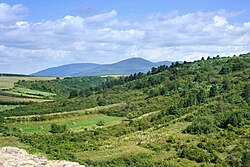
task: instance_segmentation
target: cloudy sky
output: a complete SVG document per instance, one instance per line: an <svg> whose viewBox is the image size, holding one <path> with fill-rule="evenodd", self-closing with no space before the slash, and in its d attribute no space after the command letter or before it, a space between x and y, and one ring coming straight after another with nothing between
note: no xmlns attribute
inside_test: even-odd
<svg viewBox="0 0 250 167"><path fill-rule="evenodd" d="M250 1L246 0L206 0L202 1L198 0L100 0L45 0L41 1L27 0L8 0L0 2L0 73L20 73L29 74L46 68L65 64L93 62L94 63L112 63L121 60L133 57L141 57L152 61L156 61L171 60L169 61L184 60L190 61L203 57L220 55L223 56L229 56L250 51Z"/></svg>

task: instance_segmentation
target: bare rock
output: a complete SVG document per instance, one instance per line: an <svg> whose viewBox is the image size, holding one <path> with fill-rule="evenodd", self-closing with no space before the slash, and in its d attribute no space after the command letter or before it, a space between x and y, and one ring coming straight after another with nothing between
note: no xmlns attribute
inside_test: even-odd
<svg viewBox="0 0 250 167"><path fill-rule="evenodd" d="M80 163L75 162L71 162L63 160L49 160L45 157L42 157L40 158L35 155L28 154L25 150L14 147L2 147L4 148L0 148L0 167L86 167L83 165L78 164Z"/></svg>

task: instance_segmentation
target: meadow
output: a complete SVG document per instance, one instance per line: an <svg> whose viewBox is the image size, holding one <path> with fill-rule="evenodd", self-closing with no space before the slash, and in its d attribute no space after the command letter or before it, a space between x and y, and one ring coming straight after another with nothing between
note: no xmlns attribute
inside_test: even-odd
<svg viewBox="0 0 250 167"><path fill-rule="evenodd" d="M91 129L106 126L108 126L120 123L123 119L120 117L109 116L97 114L93 114L91 115L83 115L75 117L66 118L58 119L54 119L49 121L37 122L30 122L18 123L6 124L6 126L17 129L22 129L22 132L27 133L48 133L51 128L51 124L55 123L59 125L66 125L70 131L82 131L86 129L84 128L89 128ZM104 124L102 126L98 126L98 124L101 120Z"/></svg>
<svg viewBox="0 0 250 167"><path fill-rule="evenodd" d="M31 76L33 77L29 76L0 76L0 89L7 89L12 88L14 87L14 83L18 82L19 81L31 81L46 80L51 80L56 78L54 77L39 77Z"/></svg>

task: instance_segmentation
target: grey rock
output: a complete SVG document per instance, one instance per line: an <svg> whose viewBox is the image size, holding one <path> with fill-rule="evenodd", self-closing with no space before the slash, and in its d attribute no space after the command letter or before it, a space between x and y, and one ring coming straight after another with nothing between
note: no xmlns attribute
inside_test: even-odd
<svg viewBox="0 0 250 167"><path fill-rule="evenodd" d="M86 167L83 165L78 164L80 163L75 162L71 162L63 160L49 160L45 157L39 157L35 155L29 154L25 151L25 150L14 147L2 147L4 148L0 148L0 167Z"/></svg>

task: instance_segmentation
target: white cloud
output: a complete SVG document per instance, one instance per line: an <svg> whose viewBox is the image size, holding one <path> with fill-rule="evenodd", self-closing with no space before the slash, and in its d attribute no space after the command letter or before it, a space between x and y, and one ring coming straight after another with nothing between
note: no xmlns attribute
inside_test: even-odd
<svg viewBox="0 0 250 167"><path fill-rule="evenodd" d="M27 12L27 8L20 4L15 5L11 6L8 4L4 3L0 3L0 23L3 24L7 24L15 22L19 20L20 20L26 16Z"/></svg>
<svg viewBox="0 0 250 167"><path fill-rule="evenodd" d="M117 16L117 12L114 10L111 11L107 13L99 14L86 18L86 21L89 22L101 22L109 20L115 18Z"/></svg>
<svg viewBox="0 0 250 167"><path fill-rule="evenodd" d="M214 16L213 21L214 19L215 25L216 26L220 27L226 25L228 24L226 23L228 23L226 18L221 16L216 16L218 15Z"/></svg>
<svg viewBox="0 0 250 167"><path fill-rule="evenodd" d="M132 22L128 20L121 20L115 10L106 13L102 13L88 17L72 16L68 15L63 18L55 20L49 20L42 22L34 23L25 21L22 17L26 14L27 9L21 5L17 5L11 6L7 4L1 4L1 8L9 10L0 10L0 55L1 61L0 72L7 70L13 72L18 71L27 73L31 73L44 68L52 66L77 62L86 62L109 63L135 56L145 58L153 61L170 60L193 60L208 56L213 56L218 54L227 56L240 53L248 52L250 49L250 22L244 22L240 24L234 24L230 22L230 18L239 16L240 12L231 13L223 10L211 12L201 12L181 14L177 12L152 14L145 18L145 20L140 22Z"/></svg>

